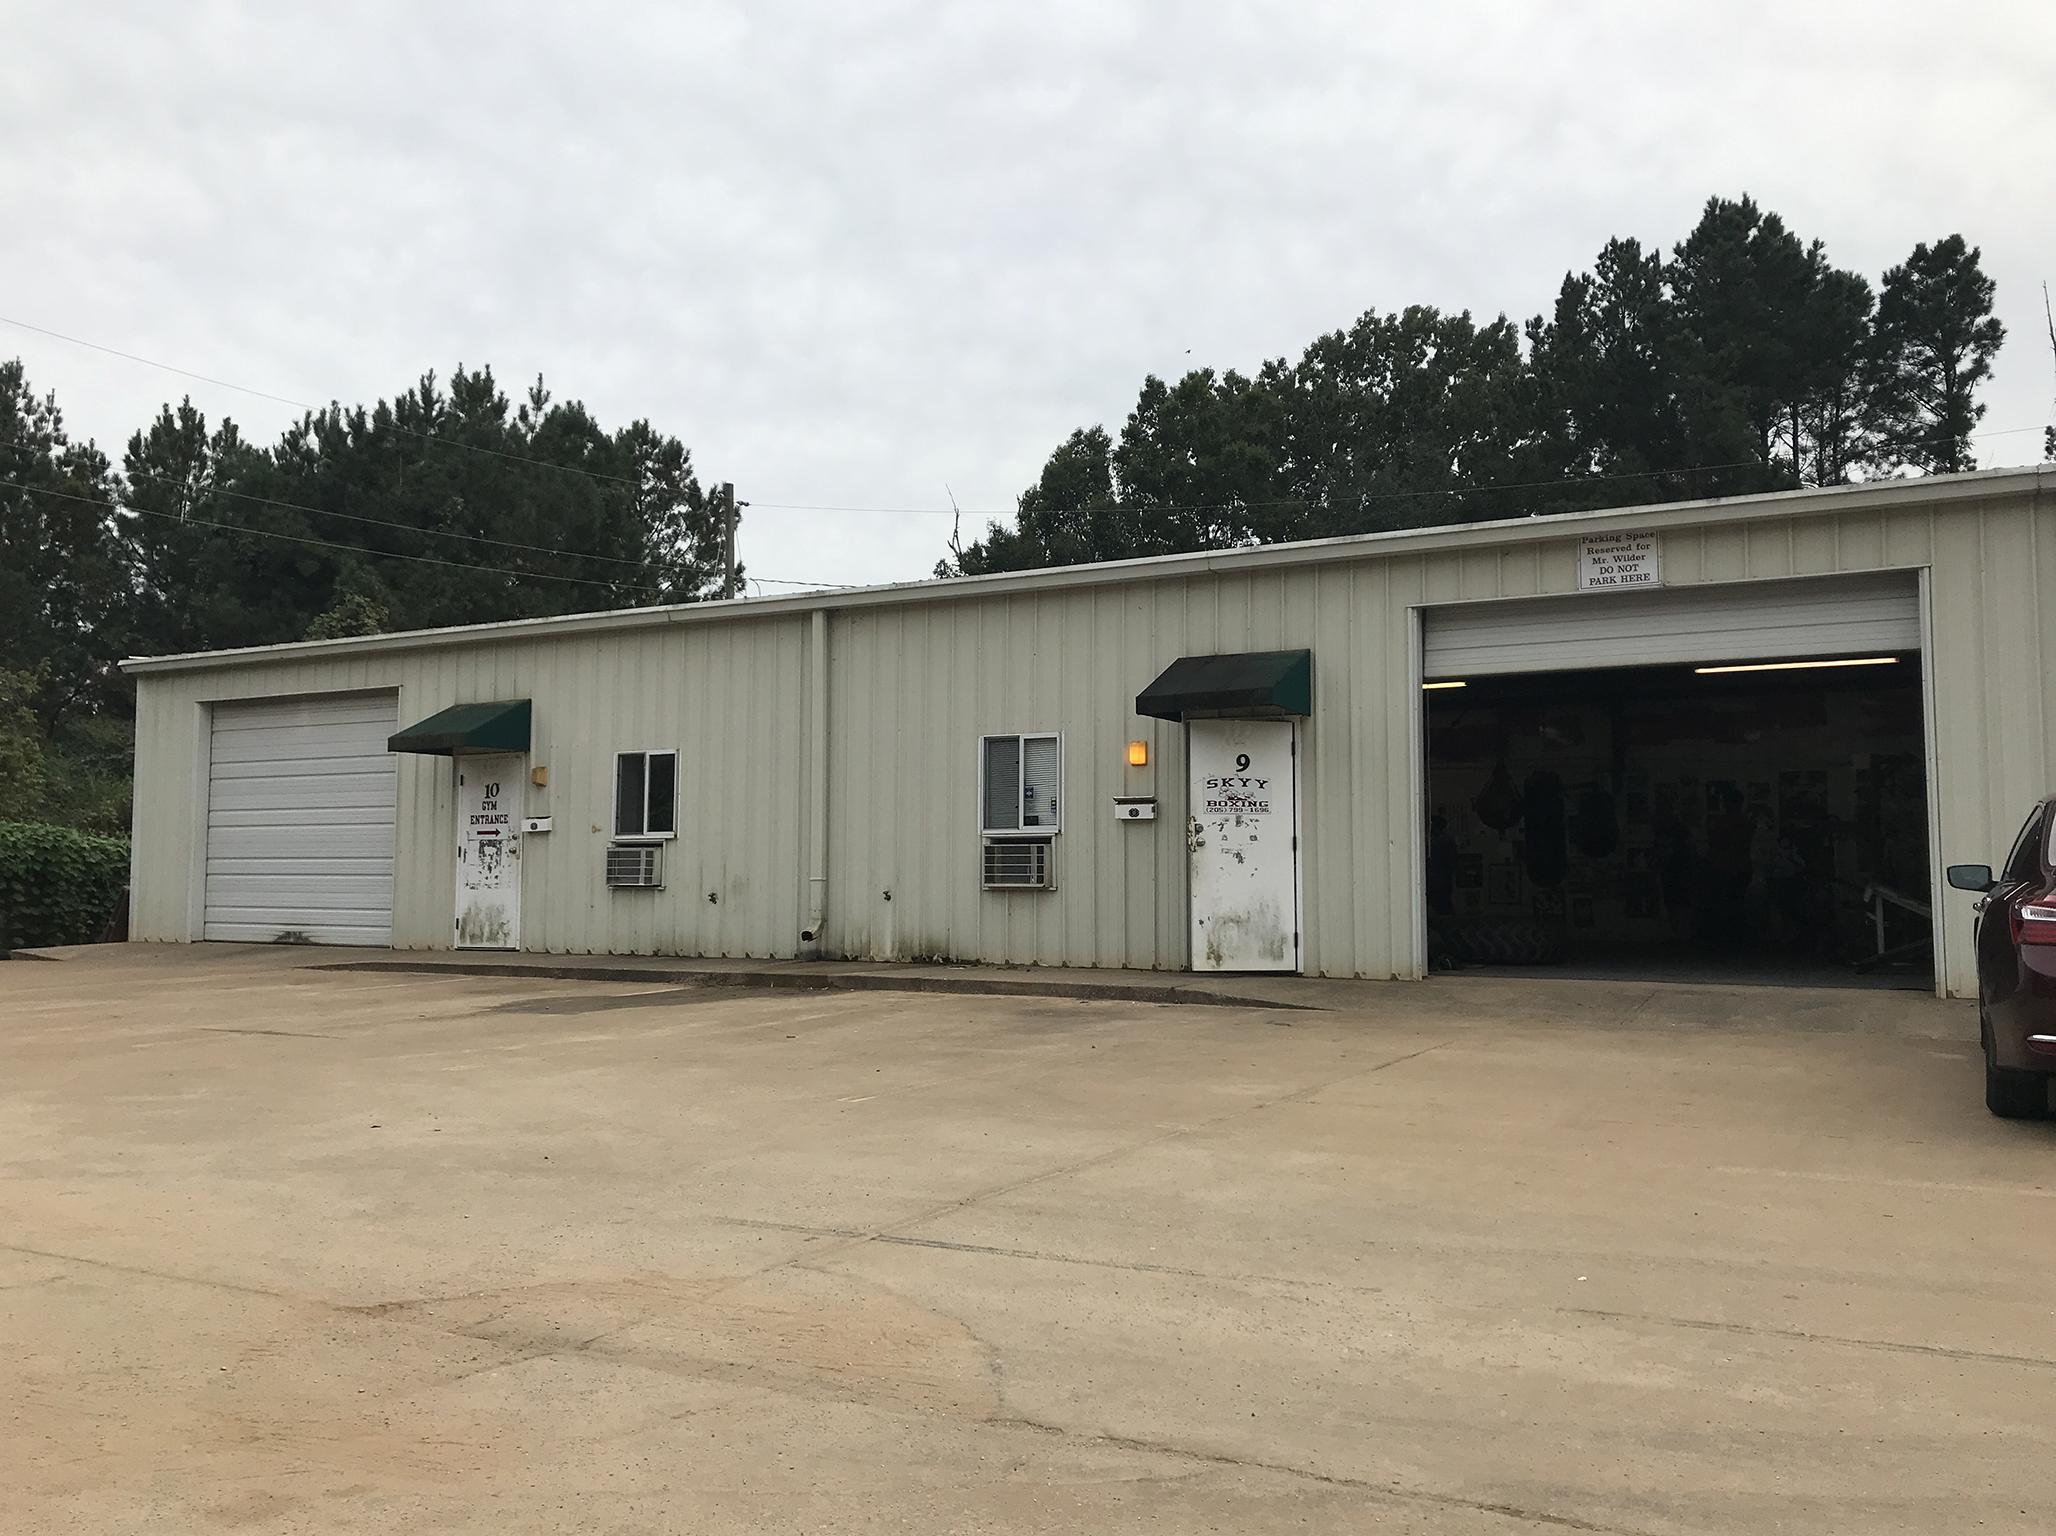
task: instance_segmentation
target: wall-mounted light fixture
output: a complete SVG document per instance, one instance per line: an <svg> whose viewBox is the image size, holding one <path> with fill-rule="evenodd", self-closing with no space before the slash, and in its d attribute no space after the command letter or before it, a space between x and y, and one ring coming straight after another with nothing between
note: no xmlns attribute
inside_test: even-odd
<svg viewBox="0 0 2056 1536"><path fill-rule="evenodd" d="M1776 662L1701 666L1694 669L1697 675L1708 675L1877 666L1898 664L1898 657L1872 657L1864 658L1808 660Z"/></svg>
<svg viewBox="0 0 2056 1536"><path fill-rule="evenodd" d="M1431 691L1455 689L1461 689L1467 687L1467 682L1459 680L1446 680L1442 681L1429 681L1422 684L1423 691Z"/></svg>
<svg viewBox="0 0 2056 1536"><path fill-rule="evenodd" d="M1147 740L1132 740L1127 743L1126 756L1127 764L1132 767L1146 767L1149 760Z"/></svg>

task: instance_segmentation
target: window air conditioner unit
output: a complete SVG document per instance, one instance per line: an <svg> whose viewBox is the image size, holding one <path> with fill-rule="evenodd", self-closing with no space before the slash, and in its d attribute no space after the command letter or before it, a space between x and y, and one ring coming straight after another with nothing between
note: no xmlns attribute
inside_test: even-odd
<svg viewBox="0 0 2056 1536"><path fill-rule="evenodd" d="M1056 888L1056 861L1054 839L993 838L985 841L983 847L983 888L990 890L1052 890Z"/></svg>
<svg viewBox="0 0 2056 1536"><path fill-rule="evenodd" d="M605 858L605 881L610 888L656 888L662 886L662 846L658 844L618 844L607 847Z"/></svg>

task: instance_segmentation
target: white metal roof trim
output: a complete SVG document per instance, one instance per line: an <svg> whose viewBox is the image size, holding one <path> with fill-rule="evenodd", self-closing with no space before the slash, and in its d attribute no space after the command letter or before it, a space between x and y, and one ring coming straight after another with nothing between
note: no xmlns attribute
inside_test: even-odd
<svg viewBox="0 0 2056 1536"><path fill-rule="evenodd" d="M1652 504L1378 533L983 576L818 591L782 597L729 600L579 614L206 652L127 658L120 667L130 673L216 668L254 661L306 659L684 623L744 621L830 609L948 601L1246 570L1381 558L1480 545L1552 541L1610 529L1668 529L2039 494L2056 482L2056 466L2004 469L1686 502Z"/></svg>

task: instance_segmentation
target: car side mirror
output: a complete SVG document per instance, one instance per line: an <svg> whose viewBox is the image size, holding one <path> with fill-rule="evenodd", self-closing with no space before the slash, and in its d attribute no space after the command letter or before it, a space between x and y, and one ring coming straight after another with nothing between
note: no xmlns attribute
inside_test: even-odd
<svg viewBox="0 0 2056 1536"><path fill-rule="evenodd" d="M1992 890L1997 883L1992 870L1989 866L1980 864L1950 865L1946 872L1947 883L1953 888L1981 894Z"/></svg>

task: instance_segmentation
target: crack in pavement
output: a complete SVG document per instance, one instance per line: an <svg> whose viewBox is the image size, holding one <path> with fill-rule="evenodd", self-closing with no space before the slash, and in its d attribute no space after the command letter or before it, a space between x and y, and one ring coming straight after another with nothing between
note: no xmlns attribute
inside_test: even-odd
<svg viewBox="0 0 2056 1536"><path fill-rule="evenodd" d="M1655 1003L1660 994L1657 990L1652 989L1615 1021L1615 1027L1634 1027L1637 1019Z"/></svg>
<svg viewBox="0 0 2056 1536"><path fill-rule="evenodd" d="M1108 1260L923 1237L905 1233L811 1226L804 1224L721 1216L709 1218L727 1225L841 1240L836 1247L799 1254L709 1288L707 1298L784 1267L815 1269L818 1260L869 1243L1060 1264L1067 1264L1235 1284L1269 1284L1301 1289L1326 1289L1351 1294L1383 1294L1385 1288L1286 1276L1235 1274L1140 1262ZM2056 1359L1953 1347L1819 1333L1761 1325L1592 1308L1549 1307L1560 1315L1768 1338L1960 1361L2056 1370ZM218 1279L21 1245L0 1243L0 1251L167 1283L213 1289L378 1321L423 1305L499 1293L491 1291L363 1304L345 1303ZM504 1368L535 1355L517 1352L516 1357L483 1365L480 1371ZM0 1289L17 1289L55 1282L58 1276L4 1285ZM621 1330L610 1329L588 1340L567 1345L576 1351ZM480 1342L492 1343L491 1338L466 1333Z"/></svg>
<svg viewBox="0 0 2056 1536"><path fill-rule="evenodd" d="M1304 1103L1320 1092L1413 1060L1454 1043L1453 1039L1444 1039L1352 1072L1347 1072L1262 1100L1239 1106L1190 1125L1176 1126L1151 1136L1068 1163L1013 1179L939 1204L875 1232L851 1230L843 1244L778 1261L737 1279L738 1284L798 1263L803 1258L813 1264L851 1248L906 1235L908 1230L988 1201L1043 1183L1100 1167L1169 1142L1210 1132L1238 1119L1289 1103Z"/></svg>
<svg viewBox="0 0 2056 1536"><path fill-rule="evenodd" d="M195 1026L199 1031L235 1035L335 1040L343 1037L334 1034L250 1027Z"/></svg>
<svg viewBox="0 0 2056 1536"><path fill-rule="evenodd" d="M810 1226L806 1224L740 1217L717 1216L708 1218L728 1226L883 1245L916 1248L1210 1281L1229 1284L1273 1285L1293 1289L1322 1289L1354 1294L1384 1294L1385 1287L1280 1275L1222 1272L1144 1261L1130 1261L958 1241L885 1231ZM796 1256L791 1262L814 1268L813 1262L824 1255L818 1251Z"/></svg>
<svg viewBox="0 0 2056 1536"><path fill-rule="evenodd" d="M1072 1430L1064 1426L1019 1415L985 1419L986 1424L1021 1429L1068 1440L1135 1452L1163 1455L1218 1466L1284 1475L1395 1500L1495 1515L1527 1523L1612 1536L1650 1536L1640 1528L1608 1524L1558 1512L1425 1489L1402 1484L1321 1472L1315 1469L1165 1442L1101 1432Z"/></svg>
<svg viewBox="0 0 2056 1536"><path fill-rule="evenodd" d="M163 1282L217 1289L237 1294L300 1305L317 1305L331 1309L354 1310L267 1288L127 1263L42 1249L24 1245L0 1243L0 1252L41 1258L53 1261Z"/></svg>
<svg viewBox="0 0 2056 1536"><path fill-rule="evenodd" d="M1605 1524L1570 1515L1348 1475L1133 1436L1079 1430L1013 1413L988 1415L971 1421L982 1426L1019 1429L1070 1441L1234 1469L1267 1472L1390 1499L1496 1515L1537 1525L1616 1536L1648 1536L1634 1528ZM443 1379L446 1386L546 1358L596 1358L621 1365L598 1346L623 1329L608 1329L581 1339L517 1343L475 1325L450 1328L427 1322L431 1330L508 1351L503 1359L478 1362ZM407 1302L358 1307L248 1286L11 1245L0 1245L0 1249L154 1279L214 1288L409 1326L421 1325L404 1314ZM805 1400L821 1397L860 1401L830 1382L797 1383L763 1371L759 1362L713 1358L678 1358L654 1368L685 1379L713 1381ZM988 1368L1003 1378L1005 1366L997 1351L973 1333L987 1359ZM962 1418L927 1407L902 1403L896 1410L920 1416ZM909 1246L939 1246L913 1238ZM809 1268L804 1255L789 1262ZM1003 1379L994 1388L1003 1395Z"/></svg>
<svg viewBox="0 0 2056 1536"><path fill-rule="evenodd" d="M1293 1276L1212 1271L1176 1265L1117 1260L885 1232L871 1232L732 1217L714 1217L723 1224L815 1236L869 1241L878 1244L1190 1279L1230 1285L1268 1285L1303 1291L1328 1291L1351 1295L1383 1295L1389 1287ZM1771 1326L1626 1311L1544 1305L1540 1310L1560 1315L1761 1337L1984 1363L2056 1369L2056 1360L1991 1351L1820 1333ZM788 1261L811 1269L816 1255L807 1254Z"/></svg>
<svg viewBox="0 0 2056 1536"><path fill-rule="evenodd" d="M1560 1307L1550 1309L1565 1315L1615 1321L1627 1321L1694 1330L1783 1339L1974 1362L2002 1364L2056 1370L2056 1360L1946 1346L1815 1333L1797 1329L1706 1319L1684 1318L1627 1311Z"/></svg>
<svg viewBox="0 0 2056 1536"><path fill-rule="evenodd" d="M1414 1060L1455 1043L1453 1039L1439 1041L1355 1072L1345 1074L1329 1081L1315 1084L1251 1107L1255 1109L1271 1108L1281 1104L1310 1102L1317 1095L1343 1083L1372 1075Z"/></svg>
<svg viewBox="0 0 2056 1536"><path fill-rule="evenodd" d="M810 1248L741 1273L706 1290L700 1299L706 1301L786 1269L818 1269L820 1262L873 1243L896 1243L906 1246L943 1246L939 1240L925 1243L905 1231L978 1204L1037 1184L1094 1168L1177 1139L1200 1134L1282 1103L1301 1102L1326 1089L1397 1066L1455 1042L1444 1039L1353 1072L1347 1072L1256 1103L1242 1105L1191 1125L1175 1127L1144 1139L999 1184L937 1205L882 1230L783 1228L773 1223L755 1223L761 1227L823 1238L830 1246ZM398 1307L405 1303L384 1303L380 1307Z"/></svg>
<svg viewBox="0 0 2056 1536"><path fill-rule="evenodd" d="M868 1244L896 1239L911 1229L990 1200L1042 1183L1099 1167L1177 1139L1203 1134L1246 1115L1258 1113L1283 1103L1302 1102L1321 1091L1401 1064L1453 1043L1453 1039L1441 1041L1268 1099L1242 1105L1193 1124L1181 1126L1065 1164L1013 1179L939 1204L877 1231L798 1228L799 1233L827 1238L832 1246L807 1250L745 1272L708 1292L709 1296L761 1279L785 1268L813 1267L821 1261Z"/></svg>

